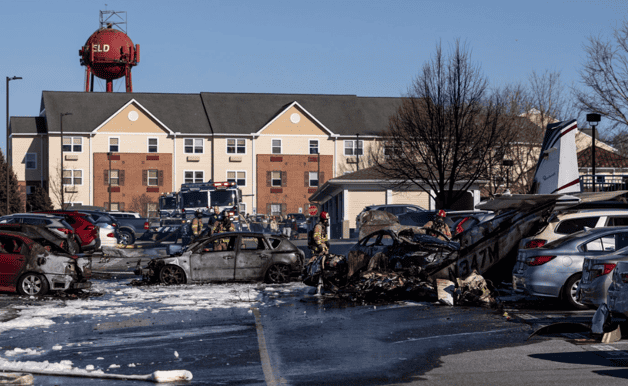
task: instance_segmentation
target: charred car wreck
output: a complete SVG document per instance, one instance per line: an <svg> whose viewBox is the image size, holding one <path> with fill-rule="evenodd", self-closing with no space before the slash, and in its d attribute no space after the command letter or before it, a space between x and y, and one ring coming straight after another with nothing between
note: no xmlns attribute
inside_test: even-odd
<svg viewBox="0 0 628 386"><path fill-rule="evenodd" d="M304 271L304 283L313 286L321 285L336 294L356 299L375 298L379 297L396 298L437 297L438 282L453 284L460 300L472 300L487 299L485 286L475 280L469 281L470 276L481 275L488 278L500 278L505 275L509 277L516 259L516 254L519 241L544 225L556 207L568 207L586 201L606 200L625 192L609 192L583 195L526 195L504 196L480 205L481 209L490 210L496 213L492 219L477 224L449 240L444 241L420 228L400 225L388 212L374 212L365 218L368 222L361 226L360 241L350 250L347 256L331 255L318 256L310 260Z"/></svg>
<svg viewBox="0 0 628 386"><path fill-rule="evenodd" d="M63 291L73 289L85 289L91 287L91 283L87 280L91 275L91 259L67 254L60 251L53 253L49 251L50 246L45 247L31 238L20 232L0 231L0 274L0 291L9 291L31 296L43 295L51 291Z"/></svg>

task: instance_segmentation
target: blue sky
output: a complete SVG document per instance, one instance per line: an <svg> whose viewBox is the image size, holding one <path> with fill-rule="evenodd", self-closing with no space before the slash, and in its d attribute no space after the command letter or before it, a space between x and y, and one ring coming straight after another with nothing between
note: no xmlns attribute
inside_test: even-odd
<svg viewBox="0 0 628 386"><path fill-rule="evenodd" d="M611 36L614 27L621 23L628 10L627 1L429 1L386 0L280 1L145 1L1 0L0 30L2 36L1 77L22 76L23 80L10 81L10 113L13 117L38 115L42 90L80 91L84 89L84 67L80 67L78 51L99 25L99 10L127 11L127 31L134 43L140 44L141 62L133 70L133 91L174 93L225 92L345 94L397 97L403 95L422 66L434 53L438 41L446 48L459 38L472 49L472 57L495 87L525 81L531 72L559 71L565 85L579 84L578 72L584 60L584 45L590 36ZM6 106L6 88L3 80L0 104ZM123 81L116 81L113 90L124 90ZM104 81L99 81L94 90L104 91ZM5 148L4 135L0 135L0 147ZM7 111L2 107L4 122Z"/></svg>

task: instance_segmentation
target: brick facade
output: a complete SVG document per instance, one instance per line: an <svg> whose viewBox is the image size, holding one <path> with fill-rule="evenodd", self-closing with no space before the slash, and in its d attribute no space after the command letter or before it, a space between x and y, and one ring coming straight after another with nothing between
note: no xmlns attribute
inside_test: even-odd
<svg viewBox="0 0 628 386"><path fill-rule="evenodd" d="M157 203L160 193L172 191L172 154L164 153L114 153L111 157L111 170L119 170L119 181L118 186L112 186L111 193L111 203L120 203L119 210L129 210L134 199L146 193L151 202ZM106 153L94 153L94 184L93 188L94 194L94 205L108 207L109 199L109 184L108 180L109 166L109 160ZM156 177L150 181L155 182L155 186L149 186L149 170L157 170Z"/></svg>
<svg viewBox="0 0 628 386"><path fill-rule="evenodd" d="M270 205L275 204L281 205L282 215L299 212L299 208L303 208L303 213L307 213L307 207L310 205L308 199L317 187L309 187L309 172L316 172L318 168L318 157L309 155L284 155L258 154L256 158L257 198L257 213L264 214L270 214ZM333 177L333 155L320 155L320 171L319 186L329 179ZM281 186L273 186L272 175L273 171L281 172Z"/></svg>

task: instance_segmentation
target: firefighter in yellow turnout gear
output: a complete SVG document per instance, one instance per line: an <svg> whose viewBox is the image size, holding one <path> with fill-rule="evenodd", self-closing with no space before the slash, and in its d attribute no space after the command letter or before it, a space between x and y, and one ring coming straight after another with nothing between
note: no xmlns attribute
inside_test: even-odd
<svg viewBox="0 0 628 386"><path fill-rule="evenodd" d="M221 233L230 232L234 232L235 228L227 215L220 221L216 221L212 229L212 235ZM214 251L223 251L228 249L229 238L221 238L214 241Z"/></svg>
<svg viewBox="0 0 628 386"><path fill-rule="evenodd" d="M327 232L327 228L329 221L329 214L323 211L320 215L320 220L315 226L313 230L312 238L309 242L309 246L311 250L312 254L312 259L315 259L317 256L322 255L329 254L328 237Z"/></svg>
<svg viewBox="0 0 628 386"><path fill-rule="evenodd" d="M203 229L202 217L202 213L199 209L198 211L197 209L195 218L192 220L191 225L192 235L195 239L197 237L202 233Z"/></svg>

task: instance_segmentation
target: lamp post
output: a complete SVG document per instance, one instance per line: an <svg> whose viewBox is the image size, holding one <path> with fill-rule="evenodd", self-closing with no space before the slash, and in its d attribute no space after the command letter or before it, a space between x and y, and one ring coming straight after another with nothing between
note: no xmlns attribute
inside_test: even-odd
<svg viewBox="0 0 628 386"><path fill-rule="evenodd" d="M6 77L6 215L10 214L9 205L9 175L10 171L9 156L9 82L12 80L18 80L23 78L21 77L14 76L12 77Z"/></svg>
<svg viewBox="0 0 628 386"><path fill-rule="evenodd" d="M596 138L596 127L598 123L599 123L601 119L601 115L596 113L586 114L586 119L589 123L592 128L592 168L593 188L593 192L596 192L596 168L595 164L596 160L595 144Z"/></svg>
<svg viewBox="0 0 628 386"><path fill-rule="evenodd" d="M112 154L113 153L109 152L107 154L109 161L108 181L108 192L109 190L108 197L109 197L108 210L111 211L111 158Z"/></svg>
<svg viewBox="0 0 628 386"><path fill-rule="evenodd" d="M65 203L64 196L64 170L63 166L64 161L63 148L63 117L68 115L72 115L72 113L67 112L65 113L60 113L60 130L61 154L61 205L61 209L65 209L64 207Z"/></svg>
<svg viewBox="0 0 628 386"><path fill-rule="evenodd" d="M514 161L509 159L505 159L502 161L502 165L506 167L506 189L509 189L509 174L510 166L511 168L514 164Z"/></svg>

